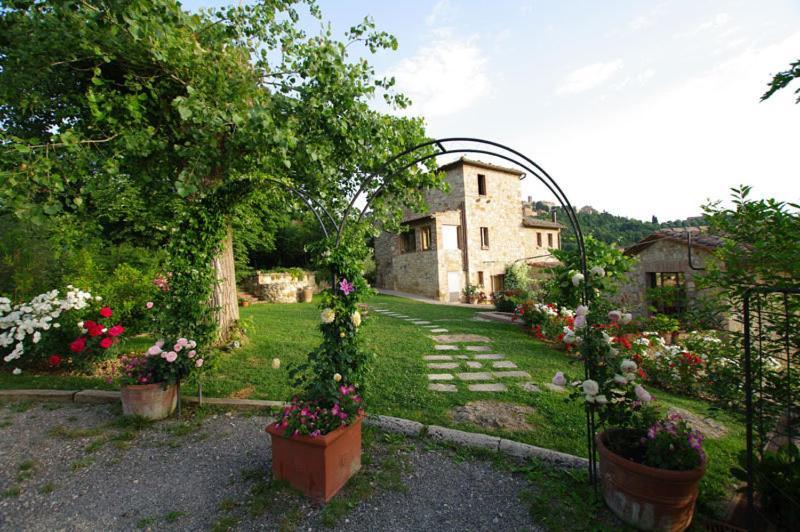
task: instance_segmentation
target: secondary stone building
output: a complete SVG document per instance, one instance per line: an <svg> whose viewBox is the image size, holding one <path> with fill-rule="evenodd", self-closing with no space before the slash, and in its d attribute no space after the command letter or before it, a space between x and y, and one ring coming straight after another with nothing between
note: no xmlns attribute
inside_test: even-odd
<svg viewBox="0 0 800 532"><path fill-rule="evenodd" d="M619 289L624 306L639 315L648 315L651 308L655 308L659 313L678 314L700 294L695 282L696 276L701 274L714 249L722 243L718 237L707 234L702 228L691 227L687 228L667 228L654 232L625 250L626 255L637 258L636 262L627 275L627 282ZM691 263L689 249L689 238L691 234ZM667 297L670 293L677 295L673 300Z"/></svg>
<svg viewBox="0 0 800 532"><path fill-rule="evenodd" d="M555 221L535 219L524 212L520 192L520 181L526 175L518 170L462 157L439 168L445 173L449 191L430 190L425 193L429 210L424 213L408 213L404 218L402 234L382 233L375 241L376 287L425 296L443 301L459 301L467 284L480 286L485 293L493 293L503 289L505 268L513 263L523 261L531 264L546 265L555 262L549 250L560 247L561 225Z"/></svg>

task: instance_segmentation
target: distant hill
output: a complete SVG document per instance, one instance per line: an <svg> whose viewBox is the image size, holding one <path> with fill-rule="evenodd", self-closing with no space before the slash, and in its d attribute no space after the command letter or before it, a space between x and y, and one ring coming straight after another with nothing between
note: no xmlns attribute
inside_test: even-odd
<svg viewBox="0 0 800 532"><path fill-rule="evenodd" d="M652 232L661 228L672 227L680 227L704 225L702 216L692 217L682 220L674 220L661 223L654 217L651 222L646 222L636 219L619 216L606 212L599 212L591 207L586 206L578 209L577 216L584 236L589 235L609 243L616 243L623 247L627 247L640 240ZM556 208L558 220L565 228L562 232L562 247L569 249L575 246L575 238L569 223L569 220L561 207ZM550 220L550 216L545 214L537 217Z"/></svg>

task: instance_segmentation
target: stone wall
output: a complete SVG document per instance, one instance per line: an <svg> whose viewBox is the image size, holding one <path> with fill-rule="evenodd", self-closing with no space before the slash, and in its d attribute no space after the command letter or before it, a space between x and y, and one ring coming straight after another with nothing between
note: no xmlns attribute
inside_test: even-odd
<svg viewBox="0 0 800 532"><path fill-rule="evenodd" d="M647 305L646 296L648 272L684 272L687 294L690 301L699 294L696 286L695 277L703 272L690 269L688 259L688 249L686 243L665 239L654 242L635 256L637 261L628 273L626 282L620 286L619 295L621 305L637 315L647 315ZM701 268L705 262L711 255L707 249L693 246L692 251L694 265Z"/></svg>
<svg viewBox="0 0 800 532"><path fill-rule="evenodd" d="M276 303L295 303L303 300L303 293L306 287L311 287L316 294L319 289L315 280L315 275L311 272L305 272L304 276L298 279L289 273L279 272L264 272L258 271L244 282L246 290L261 301Z"/></svg>

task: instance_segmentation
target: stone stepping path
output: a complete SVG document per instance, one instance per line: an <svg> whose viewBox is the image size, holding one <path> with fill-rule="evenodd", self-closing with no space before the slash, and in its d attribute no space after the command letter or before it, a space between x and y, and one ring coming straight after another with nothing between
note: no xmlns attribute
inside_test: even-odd
<svg viewBox="0 0 800 532"><path fill-rule="evenodd" d="M468 385L468 390L475 392L503 392L507 391L507 387L501 383L482 383L480 384L472 384Z"/></svg>
<svg viewBox="0 0 800 532"><path fill-rule="evenodd" d="M531 379L530 373L524 371L520 371L515 363L505 359L505 355L492 352L491 339L485 336L474 334L442 334L449 333L448 329L430 321L403 314L384 308L374 308L375 312L388 317L398 318L433 333L434 351L464 351L468 354L432 354L422 356L427 368L428 390L443 393L457 393L460 386L466 385L468 391L484 393L508 391L508 387L497 379ZM534 392L540 391L538 386L530 381L518 385L524 390ZM486 371L485 365L491 365L491 371ZM449 370L454 373L436 371Z"/></svg>

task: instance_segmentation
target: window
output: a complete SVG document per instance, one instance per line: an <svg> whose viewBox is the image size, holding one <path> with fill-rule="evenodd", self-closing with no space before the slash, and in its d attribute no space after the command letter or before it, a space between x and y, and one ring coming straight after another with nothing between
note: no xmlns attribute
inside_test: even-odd
<svg viewBox="0 0 800 532"><path fill-rule="evenodd" d="M403 250L404 253L412 252L416 251L416 246L415 229L410 229L402 234Z"/></svg>
<svg viewBox="0 0 800 532"><path fill-rule="evenodd" d="M492 287L492 292L495 293L500 292L504 290L504 283L505 277L504 273L499 275L494 275L491 277Z"/></svg>
<svg viewBox="0 0 800 532"><path fill-rule="evenodd" d="M431 226L426 226L421 228L420 232L421 242L421 247L422 251L431 249Z"/></svg>
<svg viewBox="0 0 800 532"><path fill-rule="evenodd" d="M553 235L552 233L548 233L547 236L548 244L548 248L553 248Z"/></svg>
<svg viewBox="0 0 800 532"><path fill-rule="evenodd" d="M536 237L537 235L537 247L542 247L542 234L541 232L537 232Z"/></svg>
<svg viewBox="0 0 800 532"><path fill-rule="evenodd" d="M487 195L486 184L486 179L485 175L481 174L477 174L478 184L478 194L482 196L486 196Z"/></svg>
<svg viewBox="0 0 800 532"><path fill-rule="evenodd" d="M647 298L648 305L658 313L669 314L679 314L685 311L687 302L686 299L685 274L682 272L647 272Z"/></svg>
<svg viewBox="0 0 800 532"><path fill-rule="evenodd" d="M481 243L481 248L485 249L489 247L489 237L488 228L486 227L481 227L480 229Z"/></svg>
<svg viewBox="0 0 800 532"><path fill-rule="evenodd" d="M477 284L482 287L484 286L484 273L483 271L479 271L478 273L477 271Z"/></svg>
<svg viewBox="0 0 800 532"><path fill-rule="evenodd" d="M451 225L442 225L442 248L446 250L456 250L460 249L459 226Z"/></svg>

